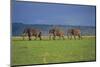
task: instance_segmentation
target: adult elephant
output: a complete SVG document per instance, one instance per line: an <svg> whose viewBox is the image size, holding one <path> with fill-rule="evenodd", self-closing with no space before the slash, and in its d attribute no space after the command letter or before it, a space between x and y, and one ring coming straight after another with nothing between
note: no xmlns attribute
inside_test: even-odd
<svg viewBox="0 0 100 67"><path fill-rule="evenodd" d="M38 37L41 41L42 37L41 39L42 34L41 31L38 30L33 28L26 28L25 30L24 28L23 35L23 39L24 41L24 37L27 36L28 36L28 39L31 40L31 37L34 36L35 37L35 41Z"/></svg>
<svg viewBox="0 0 100 67"><path fill-rule="evenodd" d="M75 40L77 35L79 39L82 39L81 33L80 29L68 29L67 32L68 39L72 39L72 37L73 35Z"/></svg>
<svg viewBox="0 0 100 67"><path fill-rule="evenodd" d="M60 40L62 37L64 40L64 32L63 32L58 28L53 28L49 30L49 38L50 40L52 35L53 36L53 40L55 40L56 36L58 36Z"/></svg>

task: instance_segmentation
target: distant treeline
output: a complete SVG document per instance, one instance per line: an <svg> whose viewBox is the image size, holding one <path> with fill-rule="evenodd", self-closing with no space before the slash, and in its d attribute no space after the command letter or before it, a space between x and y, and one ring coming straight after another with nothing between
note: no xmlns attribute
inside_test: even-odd
<svg viewBox="0 0 100 67"><path fill-rule="evenodd" d="M95 30L96 30L95 26L79 26L65 25L53 25L39 24L30 24L16 23L12 23L12 36L21 36L23 32L24 29L27 28L33 28L41 30L43 35L48 35L49 28L50 29L53 27L57 27L61 29L61 30L65 32L65 36L66 35L67 29L77 28L81 30L82 37L83 36L95 36L95 32L96 34Z"/></svg>

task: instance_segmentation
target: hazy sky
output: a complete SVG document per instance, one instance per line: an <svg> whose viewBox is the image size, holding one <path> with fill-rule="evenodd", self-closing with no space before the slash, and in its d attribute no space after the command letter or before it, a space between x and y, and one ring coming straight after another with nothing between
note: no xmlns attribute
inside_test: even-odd
<svg viewBox="0 0 100 67"><path fill-rule="evenodd" d="M74 5L54 4L44 3L28 2L13 2L12 9L12 22L19 23L34 24L55 24L60 25L58 24L65 25L75 25L90 26L95 26L95 6L88 6Z"/></svg>

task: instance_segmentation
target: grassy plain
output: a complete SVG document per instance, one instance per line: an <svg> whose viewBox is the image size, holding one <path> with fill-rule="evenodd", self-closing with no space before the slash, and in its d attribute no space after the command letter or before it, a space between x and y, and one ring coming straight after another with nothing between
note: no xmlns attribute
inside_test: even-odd
<svg viewBox="0 0 100 67"><path fill-rule="evenodd" d="M38 40L40 39L36 40L28 41L27 37L25 40L21 40L23 39L20 37L12 37L11 52L12 52L11 55L12 55L11 58L12 65L20 65L35 64L43 64L54 63L67 62L71 62L86 61L95 61L96 59L96 52L95 54L96 50L95 52L96 48L96 44L95 37L91 36L86 36L81 40L73 40L75 39L70 40L66 38L65 40L61 39L59 41L58 37L56 40L50 40L45 37L44 38L43 40Z"/></svg>

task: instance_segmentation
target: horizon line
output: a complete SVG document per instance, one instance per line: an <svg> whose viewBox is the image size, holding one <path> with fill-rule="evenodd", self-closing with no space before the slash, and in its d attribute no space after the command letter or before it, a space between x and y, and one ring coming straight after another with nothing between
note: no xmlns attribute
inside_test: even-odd
<svg viewBox="0 0 100 67"><path fill-rule="evenodd" d="M26 23L23 23L19 22L21 23L14 22L12 23L23 24L34 25L57 25L68 26L89 26L96 27L96 25L72 25L60 24L34 24L28 23L30 24Z"/></svg>

